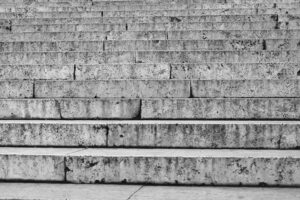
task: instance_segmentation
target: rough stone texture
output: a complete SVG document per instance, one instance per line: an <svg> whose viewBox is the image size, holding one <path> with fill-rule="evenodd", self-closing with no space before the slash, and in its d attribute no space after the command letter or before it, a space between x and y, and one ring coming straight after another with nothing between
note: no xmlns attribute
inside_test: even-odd
<svg viewBox="0 0 300 200"><path fill-rule="evenodd" d="M77 124L63 123L57 122L53 123L41 122L31 122L33 123L25 122L15 122L9 123L0 123L0 130L1 133L0 138L0 145L3 146L105 146L107 139L107 129L104 125L98 124Z"/></svg>
<svg viewBox="0 0 300 200"><path fill-rule="evenodd" d="M214 80L245 80L268 79L300 79L300 75L296 73L300 72L300 65L296 63L244 63L246 64L238 63L210 63L206 64L171 64L171 79L191 79Z"/></svg>
<svg viewBox="0 0 300 200"><path fill-rule="evenodd" d="M273 122L220 122L216 121L208 122L207 121L197 122L189 121L185 122L176 122L168 121L164 123L162 121L158 122L146 122L140 123L132 123L108 124L108 145L114 147L162 147L167 148L171 147L176 148L255 148L273 148L277 149L294 148L300 148L300 124L296 122L292 123L283 122L279 123Z"/></svg>
<svg viewBox="0 0 300 200"><path fill-rule="evenodd" d="M288 38L293 39L291 38L298 39L299 37L299 30L282 30L277 29L273 30L227 30L219 31L221 30L201 31L197 30L185 31L168 31L168 39L171 40L179 39L184 40L184 39L189 40L194 40L201 39L205 40L222 39L284 39Z"/></svg>
<svg viewBox="0 0 300 200"><path fill-rule="evenodd" d="M193 99L146 99L142 101L142 109L141 115L142 119L299 119L300 115L300 98L206 98L200 99L195 98Z"/></svg>
<svg viewBox="0 0 300 200"><path fill-rule="evenodd" d="M191 85L192 89L192 96L195 97L300 97L300 80L198 80L196 81L192 81Z"/></svg>
<svg viewBox="0 0 300 200"><path fill-rule="evenodd" d="M38 41L40 42L4 42L0 43L0 52L6 52L23 51L27 52L42 51L63 51L61 52L70 51L81 51L83 52L88 51L95 52L99 51L103 51L103 42L101 41L84 41L86 42L80 41L64 41L56 42L42 41L44 42Z"/></svg>
<svg viewBox="0 0 300 200"><path fill-rule="evenodd" d="M66 97L70 98L75 97L91 97L100 98L111 97L134 98L150 98L161 97L165 98L178 97L190 97L190 81L178 80L105 80L103 81L37 81L35 84L35 95L37 98L44 97L42 98L53 97Z"/></svg>
<svg viewBox="0 0 300 200"><path fill-rule="evenodd" d="M167 38L170 40L224 40L259 39L284 39L288 38L293 39L299 39L300 30L282 30L277 29L273 30L222 30L224 31L217 30L213 30L207 31L203 30L179 31L173 30L175 31L122 31L100 32L49 32L17 33L1 34L0 41L4 42L11 41L52 41L77 40L81 41L98 40L105 40L105 36L109 40L166 40Z"/></svg>
<svg viewBox="0 0 300 200"><path fill-rule="evenodd" d="M53 149L49 148L45 149L19 148L0 148L0 180L21 180L50 181L64 181L65 177L64 156L76 150L72 149Z"/></svg>
<svg viewBox="0 0 300 200"><path fill-rule="evenodd" d="M21 80L24 79L31 79L29 80L35 79L39 80L43 79L60 80L68 80L73 79L73 76L74 66L67 65L63 66L47 65L26 65L28 66L22 65L1 65L0 70L0 80L15 79Z"/></svg>
<svg viewBox="0 0 300 200"><path fill-rule="evenodd" d="M138 50L142 51L157 50L168 50L172 51L189 50L247 50L251 51L264 50L296 50L300 48L297 44L300 40L279 40L273 39L275 40L145 40L107 41L104 42L105 50L112 51L125 51Z"/></svg>
<svg viewBox="0 0 300 200"><path fill-rule="evenodd" d="M66 175L67 181L77 183L93 183L97 182L114 183L141 183L188 184L241 185L300 185L300 155L298 151L273 151L239 150L193 150L142 149L115 149L105 150L89 149L72 154L66 158L66 165L69 170Z"/></svg>
<svg viewBox="0 0 300 200"><path fill-rule="evenodd" d="M57 24L61 23L62 24L66 23L71 24L77 24L81 23L85 24L92 23L111 23L115 24L130 23L157 23L178 22L182 22L180 23L187 22L238 22L236 21L243 22L247 22L274 21L271 15L230 15L226 16L222 15L218 16L204 15L199 16L179 16L175 17L167 16L155 16L133 17L126 17L128 18L120 17L104 17L82 18L34 18L11 19L12 23L16 25L37 24L35 25L42 24ZM296 14L292 16L297 16Z"/></svg>
<svg viewBox="0 0 300 200"><path fill-rule="evenodd" d="M61 111L61 117L64 119L104 119L108 118L123 119L130 119L139 117L140 113L140 103L141 103L139 99L64 99L60 101Z"/></svg>
<svg viewBox="0 0 300 200"><path fill-rule="evenodd" d="M31 81L13 81L9 80L11 81L0 81L0 98L26 98L33 97L33 82Z"/></svg>
<svg viewBox="0 0 300 200"><path fill-rule="evenodd" d="M76 80L97 80L118 79L170 79L170 65L166 64L109 64L105 64L103 65L82 65L76 66Z"/></svg>
<svg viewBox="0 0 300 200"><path fill-rule="evenodd" d="M0 118L3 119L58 119L60 118L60 114L58 102L54 100L50 100L46 99L42 100L40 99L18 99L14 100L10 99L9 100L1 99L0 102Z"/></svg>

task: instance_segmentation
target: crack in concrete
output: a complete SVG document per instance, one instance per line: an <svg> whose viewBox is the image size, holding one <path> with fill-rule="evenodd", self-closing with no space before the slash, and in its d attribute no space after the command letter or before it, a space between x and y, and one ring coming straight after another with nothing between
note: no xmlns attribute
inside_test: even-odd
<svg viewBox="0 0 300 200"><path fill-rule="evenodd" d="M129 200L138 192L145 186L143 185L141 186L126 199L127 200Z"/></svg>

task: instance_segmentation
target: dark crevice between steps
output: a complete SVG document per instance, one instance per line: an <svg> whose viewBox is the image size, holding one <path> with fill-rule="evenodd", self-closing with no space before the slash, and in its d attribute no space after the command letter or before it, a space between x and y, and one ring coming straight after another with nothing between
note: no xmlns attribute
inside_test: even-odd
<svg viewBox="0 0 300 200"><path fill-rule="evenodd" d="M140 101L140 104L138 112L135 117L134 117L130 120L141 120L142 119L141 115L142 117L141 112L142 114L142 99L138 100Z"/></svg>
<svg viewBox="0 0 300 200"><path fill-rule="evenodd" d="M300 69L297 73L297 76L300 77Z"/></svg>
<svg viewBox="0 0 300 200"><path fill-rule="evenodd" d="M193 94L192 85L192 81L189 81L190 87L190 91L189 98L194 98Z"/></svg>
<svg viewBox="0 0 300 200"><path fill-rule="evenodd" d="M61 105L59 101L60 100L55 100L55 105L57 108L59 114L59 118L62 119L64 119L62 115L61 106Z"/></svg>
<svg viewBox="0 0 300 200"><path fill-rule="evenodd" d="M105 42L103 40L103 44L102 48L104 49L102 49L104 53L105 49ZM107 38L104 39L107 40Z"/></svg>
<svg viewBox="0 0 300 200"><path fill-rule="evenodd" d="M35 98L36 96L35 92L36 88L36 80L33 80L33 87L32 98Z"/></svg>
<svg viewBox="0 0 300 200"><path fill-rule="evenodd" d="M73 70L73 80L76 80L76 72L77 68L75 64Z"/></svg>
<svg viewBox="0 0 300 200"><path fill-rule="evenodd" d="M169 79L172 79L172 66L173 65L169 64Z"/></svg>
<svg viewBox="0 0 300 200"><path fill-rule="evenodd" d="M267 50L267 46L266 41L267 40L263 39L262 44L262 48L263 50Z"/></svg>
<svg viewBox="0 0 300 200"><path fill-rule="evenodd" d="M128 31L128 24L126 22L125 27L126 31Z"/></svg>

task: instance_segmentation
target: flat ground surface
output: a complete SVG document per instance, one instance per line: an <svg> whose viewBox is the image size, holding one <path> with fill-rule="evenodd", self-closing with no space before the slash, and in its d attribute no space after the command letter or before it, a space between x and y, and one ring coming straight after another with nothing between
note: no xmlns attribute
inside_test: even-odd
<svg viewBox="0 0 300 200"><path fill-rule="evenodd" d="M44 200L48 199L55 200L100 200L185 200L259 200L300 200L300 188L278 188L240 187L194 187L172 186L154 186L132 185L91 185L57 184L35 183L0 183L0 199L3 200L23 199L30 200Z"/></svg>

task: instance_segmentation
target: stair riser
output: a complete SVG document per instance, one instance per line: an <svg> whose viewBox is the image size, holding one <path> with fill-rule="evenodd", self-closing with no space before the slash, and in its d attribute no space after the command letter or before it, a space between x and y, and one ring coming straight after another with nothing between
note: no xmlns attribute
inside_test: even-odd
<svg viewBox="0 0 300 200"><path fill-rule="evenodd" d="M4 108L0 111L0 118L3 119L133 119L139 117L140 111L141 103L139 99L70 99L46 100L48 99L40 100L34 99L28 100L0 100L0 106Z"/></svg>
<svg viewBox="0 0 300 200"><path fill-rule="evenodd" d="M86 24L68 25L64 24L52 25L32 25L19 26L15 25L11 26L5 26L0 29L0 33L7 33L14 32L12 33L35 32L57 32L80 31L84 32L89 31L127 31L125 30L134 31L170 31L175 30L179 31L182 30L186 31L191 30L257 30L280 29L284 30L287 29L299 29L300 23L298 22L291 22L288 24L284 23L270 22L244 22L240 23L239 22L235 23L219 23L221 24L213 23L185 23L187 24L179 23L161 23L149 24L145 23L135 24Z"/></svg>
<svg viewBox="0 0 300 200"><path fill-rule="evenodd" d="M27 65L29 66L21 65L1 65L0 68L0 80L16 79L18 80L29 79L34 80L32 79L42 80L40 79L61 80L73 80L74 76L74 66L69 66L67 65L63 66L59 66L51 65L45 66L31 65L33 66Z"/></svg>
<svg viewBox="0 0 300 200"><path fill-rule="evenodd" d="M140 41L131 41L96 41L80 42L76 41L68 42L12 42L0 43L0 52L7 52L22 51L26 52L43 51L41 52L50 51L63 51L61 52L70 51L92 52L101 51L152 51L164 51L171 50L169 51L192 50L227 50L231 51L238 50L250 51L269 50L300 50L300 39L298 40L228 40L213 40L209 41L201 40L193 40L185 41L181 40L171 41L164 40Z"/></svg>
<svg viewBox="0 0 300 200"><path fill-rule="evenodd" d="M300 65L296 63L276 63L263 64L258 63L244 64L229 64L223 63L215 64L211 64L171 64L171 79L191 79L214 80L244 80L267 79L282 79L287 78L292 79L296 79L300 78Z"/></svg>
<svg viewBox="0 0 300 200"><path fill-rule="evenodd" d="M48 33L50 32L37 33L39 32L26 33L1 34L0 41L4 42L13 41L56 41L68 41L72 40L79 41L100 41L108 39L109 40L176 40L230 40L237 39L235 40L248 39L287 39L285 38L294 39L299 39L300 31L298 30L272 30L250 31L218 31L213 31L151 31L149 32L145 31L138 32L140 31L125 32L127 31L106 33L102 32L56 32Z"/></svg>
<svg viewBox="0 0 300 200"><path fill-rule="evenodd" d="M246 124L229 124L218 124L217 122L214 124L195 124L191 123L187 124L150 124L145 123L141 124L128 124L120 122L120 124L107 124L103 123L87 124L37 124L16 123L6 124L0 124L0 130L2 133L0 137L0 146L71 146L75 147L79 146L94 147L143 147L176 148L209 148L213 149L220 148L238 148L242 149L246 148L289 149L300 148L300 124Z"/></svg>
<svg viewBox="0 0 300 200"><path fill-rule="evenodd" d="M245 52L241 51L237 52L229 51L159 51L149 51L127 52L120 52L41 52L21 53L17 52L11 53L4 53L0 54L0 63L6 65L16 64L25 65L45 65L74 64L78 65L83 64L91 65L95 64L114 63L130 64L137 63L211 63L218 63L222 62L227 63L251 63L282 62L299 62L300 58L300 51L261 51Z"/></svg>
<svg viewBox="0 0 300 200"><path fill-rule="evenodd" d="M135 81L127 80L121 81L115 80L117 81L86 82L82 81L76 82L51 82L37 81L35 84L35 97L39 98L56 97L60 98L69 97L109 97L132 98L149 98L158 97L162 98L183 97L190 97L190 81L178 80L171 81L165 80L153 80L145 81L141 80Z"/></svg>
<svg viewBox="0 0 300 200"><path fill-rule="evenodd" d="M142 119L299 119L300 115L300 99L296 98L282 98L278 99L274 98L269 99L259 98L260 99L252 98L242 98L224 99L220 98L216 99L207 98L203 99L150 99L142 101L141 116Z"/></svg>
<svg viewBox="0 0 300 200"><path fill-rule="evenodd" d="M204 157L194 158L142 157L131 157L103 156L99 157L85 156L71 156L66 158L66 166L69 170L66 175L67 181L77 183L118 183L122 182L131 183L175 184L220 185L258 185L262 184L271 185L300 185L299 174L300 160L291 158L214 158Z"/></svg>
<svg viewBox="0 0 300 200"><path fill-rule="evenodd" d="M139 99L94 99L64 99L50 100L46 99L40 100L36 99L26 100L1 100L0 104L3 108L0 114L0 119L133 119L137 118L146 119L299 119L300 115L299 98L220 98L214 99L210 98L198 99L148 99L142 100L142 105Z"/></svg>
<svg viewBox="0 0 300 200"><path fill-rule="evenodd" d="M31 25L54 24L78 24L101 23L110 23L114 24L131 23L165 23L174 22L172 23L179 22L183 23L200 22L259 22L263 21L265 22L269 21L273 21L278 16L271 15L233 15L225 16L219 15L221 16L184 16L172 17L164 16L142 17L134 17L136 18L131 17L127 18L119 17L115 17L107 18L103 17L89 18L54 18L27 18L21 19L1 20L3 24L7 24L11 23L15 25ZM279 15L278 17L278 21L288 21L293 19L299 17L299 15L292 15L288 17L284 15Z"/></svg>

